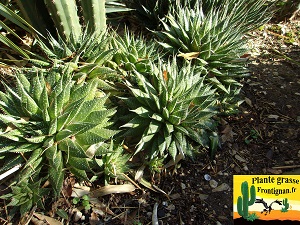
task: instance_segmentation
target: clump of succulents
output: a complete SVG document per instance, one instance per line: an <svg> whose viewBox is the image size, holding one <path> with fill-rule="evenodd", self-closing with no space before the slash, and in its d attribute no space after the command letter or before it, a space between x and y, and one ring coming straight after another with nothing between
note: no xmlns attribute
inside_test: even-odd
<svg viewBox="0 0 300 225"><path fill-rule="evenodd" d="M169 165L174 165L187 156L191 156L201 148L210 149L212 157L219 144L219 140L216 130L216 115L233 111L240 102L238 97L242 84L241 78L249 74L244 56L246 40L244 36L247 32L265 23L271 16L267 11L267 0L129 0L129 6L137 9L133 12L142 21L147 28L153 29L158 38L158 43L142 37L136 37L126 30L124 36L106 30L106 13L128 10L120 2L113 0L63 0L59 1L47 0L43 1L33 0L29 5L27 1L17 1L25 20L16 15L0 3L2 15L37 37L42 55L23 50L13 43L4 35L0 35L2 42L17 51L27 61L39 67L16 72L16 89L5 85L6 92L0 92L0 174L20 168L7 178L12 193L0 197L11 200L8 206L15 206L23 215L34 206L43 207L43 197L51 192L58 198L62 189L65 175L71 173L81 180L91 180L103 173L106 185L113 179L127 179L128 161L132 162L131 166L140 166L141 170L147 166L151 173L158 173ZM4 28L17 37L16 33L4 24ZM174 58L164 61L168 52ZM130 154L124 153L123 148L127 149ZM170 163L164 164L169 157ZM143 159L136 164L138 158ZM34 6L40 10L33 10Z"/></svg>
<svg viewBox="0 0 300 225"><path fill-rule="evenodd" d="M156 157L163 158L170 156L176 163L187 155L192 156L194 151L194 146L198 144L204 147L214 146L216 149L218 140L215 133L215 123L212 118L217 112L215 108L216 99L213 90L210 85L204 83L204 78L201 74L201 70L197 69L189 64L179 67L174 60L163 63L160 59L157 65L152 64L152 72L145 74L135 72L135 82L126 82L132 96L121 98L121 99L131 111L124 118L127 122L121 127L126 129L124 136L132 138L130 142L136 141L135 155L143 150L146 156L145 158L150 161ZM195 145L190 145L192 140Z"/></svg>
<svg viewBox="0 0 300 225"><path fill-rule="evenodd" d="M147 41L142 36L136 37L131 33L126 30L123 36L116 34L115 36L111 41L111 48L118 50L114 55L112 61L116 63L117 67L122 73L126 75L126 71L131 71L135 70L139 72L145 72L150 70L150 62L153 62L157 60L159 55L158 52L159 47L156 42L152 41Z"/></svg>
<svg viewBox="0 0 300 225"><path fill-rule="evenodd" d="M6 93L0 91L1 120L0 141L0 151L1 173L9 170L17 165L21 165L20 171L16 172L12 183L13 189L17 193L26 185L32 185L38 189L42 181L49 180L53 191L56 196L60 195L66 171L71 171L77 178L88 180L91 175L98 171L104 171L104 156L108 153L113 153L106 141L116 134L116 130L109 129L113 123L109 120L115 113L115 108L106 108L107 95L97 89L97 79L79 85L72 79L73 67L66 66L62 68L53 68L48 71L34 70L25 75L21 72L16 73L16 89L6 86ZM13 205L28 209L36 202L30 198L23 202L19 198L12 196Z"/></svg>
<svg viewBox="0 0 300 225"><path fill-rule="evenodd" d="M227 111L226 104L230 108L236 103L235 99L242 85L240 81L242 77L249 75L246 65L247 59L242 57L246 51L245 45L246 41L243 37L247 31L259 26L268 20L268 14L265 13L266 7L264 4L265 0L248 2L242 1L222 1L212 2L208 0L195 3L193 8L186 5L178 5L173 7L172 12L166 16L166 21L162 21L163 26L163 30L154 32L157 36L162 47L167 51L177 55L185 60L189 60L204 69L202 73L207 74L206 78L206 82L208 82L218 89L219 102L223 102L221 111ZM223 98L224 94L228 97Z"/></svg>
<svg viewBox="0 0 300 225"><path fill-rule="evenodd" d="M243 61L238 58L243 54L245 49L244 47L245 41L241 40L242 34L238 29L234 29L237 24L230 24L231 20L229 16L230 12L228 7L222 8L222 10L215 9L206 14L203 13L202 6L198 4L195 8L192 9L187 7L180 8L179 5L177 10L184 13L178 15L168 15L167 22L163 22L164 30L156 33L160 39L160 43L165 49L182 57L188 60L193 60L196 65L204 66L205 70L204 73L209 73L208 79L214 84L222 90L226 91L226 88L230 85L238 85L238 82L234 79L239 76L244 75L246 70L243 66Z"/></svg>
<svg viewBox="0 0 300 225"><path fill-rule="evenodd" d="M100 78L99 82L110 81L116 80L120 79L120 75L114 69L112 59L117 50L109 47L110 42L111 40L108 36L108 32L96 33L89 33L87 28L83 31L76 40L71 33L69 40L65 41L59 36L57 41L53 36L49 36L49 41L48 46L41 41L38 42L42 51L46 55L47 59L39 60L45 62L49 64L60 64L62 65L69 62L72 62L75 69L73 79L80 83L86 80L96 78Z"/></svg>

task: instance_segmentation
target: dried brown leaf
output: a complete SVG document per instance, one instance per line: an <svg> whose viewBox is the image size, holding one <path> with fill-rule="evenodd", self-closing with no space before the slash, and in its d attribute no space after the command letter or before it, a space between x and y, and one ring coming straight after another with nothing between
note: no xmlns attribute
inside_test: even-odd
<svg viewBox="0 0 300 225"><path fill-rule="evenodd" d="M179 57L183 57L184 59L189 60L193 59L198 58L198 57L200 53L201 52L191 52L187 53L182 53L178 54Z"/></svg>
<svg viewBox="0 0 300 225"><path fill-rule="evenodd" d="M41 221L45 221L49 224L54 225L63 225L61 222L55 219L48 216L47 216L37 213L32 214L38 219Z"/></svg>
<svg viewBox="0 0 300 225"><path fill-rule="evenodd" d="M232 131L232 127L229 125L227 125L223 131L222 130L221 134L222 132L221 139L223 143L228 142L233 142L234 138L234 134L235 135L237 134Z"/></svg>
<svg viewBox="0 0 300 225"><path fill-rule="evenodd" d="M89 219L90 225L95 225L99 224L99 219L96 213L94 212L92 212L90 218Z"/></svg>
<svg viewBox="0 0 300 225"><path fill-rule="evenodd" d="M274 119L276 120L280 117L278 115L268 115L269 120L270 119Z"/></svg>
<svg viewBox="0 0 300 225"><path fill-rule="evenodd" d="M248 106L253 107L252 101L248 98L246 96L245 99L244 99L247 105L250 105Z"/></svg>
<svg viewBox="0 0 300 225"><path fill-rule="evenodd" d="M131 184L124 184L122 185L110 185L102 187L89 193L89 196L94 198L103 196L115 193L124 193L133 192L135 190L135 186Z"/></svg>
<svg viewBox="0 0 300 225"><path fill-rule="evenodd" d="M137 171L135 175L135 178L134 179L139 182L142 178L144 173L145 165L142 165Z"/></svg>
<svg viewBox="0 0 300 225"><path fill-rule="evenodd" d="M79 197L79 198L85 195L88 195L90 192L90 188L86 186L80 186L75 184L72 190L71 198L72 197Z"/></svg>
<svg viewBox="0 0 300 225"><path fill-rule="evenodd" d="M237 154L234 155L235 159L236 159L240 162L248 162L246 160Z"/></svg>
<svg viewBox="0 0 300 225"><path fill-rule="evenodd" d="M282 174L282 170L278 169L268 168L267 171L268 172L272 174L273 174L277 175Z"/></svg>

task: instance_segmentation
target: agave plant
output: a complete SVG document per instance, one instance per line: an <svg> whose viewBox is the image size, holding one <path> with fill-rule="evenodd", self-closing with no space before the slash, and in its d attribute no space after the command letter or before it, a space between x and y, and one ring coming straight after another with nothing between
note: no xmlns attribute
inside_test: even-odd
<svg viewBox="0 0 300 225"><path fill-rule="evenodd" d="M201 72L189 64L179 69L175 60L170 61L165 65L160 59L157 67L153 64L152 72L144 76L136 71L135 76L137 84L126 82L132 96L122 99L129 108L131 113L124 117L128 122L121 127L127 129L124 136L131 137L137 142L135 154L141 151L145 151L146 157L149 161L157 157L164 157L171 156L176 163L187 155L192 155L194 149L190 143L191 140L205 147L209 147L212 142L216 147L217 138L214 132L215 128L215 124L212 116L216 114L214 107L216 101L214 93L210 86L204 83L204 77L201 76Z"/></svg>
<svg viewBox="0 0 300 225"><path fill-rule="evenodd" d="M0 136L0 160L1 164L0 173L8 170L17 165L22 165L21 169L15 176L14 185L19 186L25 183L33 185L45 179L49 179L54 195L59 196L67 169L80 179L89 179L89 173L104 171L103 155L109 153L109 145L105 142L118 132L109 128L112 123L108 120L114 115L115 109L106 109L105 104L108 97L101 92L97 91L97 80L76 85L72 78L72 67L66 67L43 72L39 70L28 74L29 79L21 72L16 74L16 90L6 86L6 93L0 92L0 105L3 112L0 116L2 122ZM27 201L23 204L32 204L32 201Z"/></svg>

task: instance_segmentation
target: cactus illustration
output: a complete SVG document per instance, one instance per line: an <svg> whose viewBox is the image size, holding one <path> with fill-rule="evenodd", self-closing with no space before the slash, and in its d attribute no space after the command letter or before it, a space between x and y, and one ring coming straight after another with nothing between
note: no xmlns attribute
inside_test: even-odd
<svg viewBox="0 0 300 225"><path fill-rule="evenodd" d="M241 190L242 196L239 196L237 202L237 207L239 215L246 219L249 215L248 207L254 204L254 203L256 199L256 193L254 185L253 184L250 188L250 201L249 198L249 194L248 183L249 182L245 181L241 184Z"/></svg>
<svg viewBox="0 0 300 225"><path fill-rule="evenodd" d="M289 207L288 199L286 198L284 199L283 199L282 203L284 206L281 210L281 212L287 212Z"/></svg>

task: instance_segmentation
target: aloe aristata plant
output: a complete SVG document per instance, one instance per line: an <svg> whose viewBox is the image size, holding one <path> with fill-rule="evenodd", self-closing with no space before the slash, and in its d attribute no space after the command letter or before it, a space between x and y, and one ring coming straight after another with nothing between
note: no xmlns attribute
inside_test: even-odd
<svg viewBox="0 0 300 225"><path fill-rule="evenodd" d="M189 64L179 68L175 60L167 62L166 64L159 60L158 65L152 65L152 72L143 75L137 72L135 75L136 83L132 83L126 82L132 96L126 98L122 98L125 104L129 107L131 114L125 116L128 121L122 127L127 129L124 136L131 136L137 140L135 154L141 151L146 152L146 158L150 160L156 157L165 157L170 156L176 162L188 155L192 156L193 150L192 141L204 147L214 146L212 148L217 148L217 138L214 132L215 124L212 118L217 112L214 107L216 101L214 91L211 86L204 83L204 77L201 76L201 72Z"/></svg>
<svg viewBox="0 0 300 225"><path fill-rule="evenodd" d="M242 38L242 34L239 29L237 22L232 22L233 15L229 10L228 6L221 9L213 9L205 15L203 11L202 6L198 4L195 8L182 7L178 6L176 10L182 12L180 15L168 15L167 22L163 22L164 30L159 32L155 32L160 39L160 44L167 50L176 54L188 60L192 60L195 64L205 68L204 73L209 73L207 80L223 91L229 93L228 88L231 85L240 86L236 78L247 74L247 71L244 67L245 60L239 58L245 51L245 42Z"/></svg>
<svg viewBox="0 0 300 225"><path fill-rule="evenodd" d="M109 145L105 142L118 132L111 129L110 117L114 115L115 109L107 109L105 105L108 96L97 90L97 80L77 85L72 79L73 68L67 66L63 68L54 68L49 71L36 70L25 76L22 72L16 73L16 90L6 85L6 93L0 91L0 105L3 113L0 114L1 123L0 138L0 173L7 171L21 164L21 169L15 173L15 178L12 186L21 187L13 189L17 191L26 184L36 186L46 179L50 180L51 188L56 196L60 195L66 171L71 171L77 178L89 180L89 175L104 170L103 156L109 152ZM28 197L24 206L27 210L33 203ZM24 205L19 202L13 202L17 205Z"/></svg>
<svg viewBox="0 0 300 225"><path fill-rule="evenodd" d="M127 29L123 36L116 34L114 38L111 41L111 47L117 51L114 55L112 60L117 64L119 70L123 71L123 74L125 74L125 71L131 71L135 70L139 72L145 72L150 70L150 66L149 62L153 62L157 60L159 55L158 52L159 46L156 42L152 41L147 41L143 36L135 37L133 33L130 33Z"/></svg>

